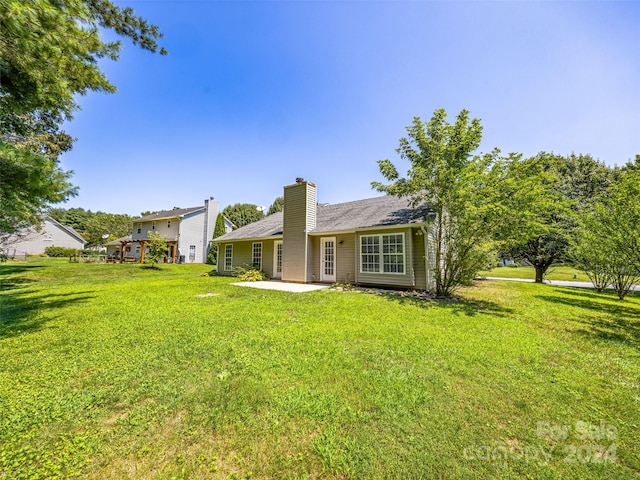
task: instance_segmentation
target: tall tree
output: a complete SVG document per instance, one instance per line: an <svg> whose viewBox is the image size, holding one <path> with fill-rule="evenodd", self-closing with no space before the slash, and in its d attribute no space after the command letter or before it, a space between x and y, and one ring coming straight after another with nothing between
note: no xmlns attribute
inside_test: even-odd
<svg viewBox="0 0 640 480"><path fill-rule="evenodd" d="M156 265L161 261L164 256L168 254L168 246L166 242L166 239L157 232L149 232L147 245L148 251L145 257L145 263L151 264L151 268L155 269L159 268Z"/></svg>
<svg viewBox="0 0 640 480"><path fill-rule="evenodd" d="M244 203L239 203L227 206L221 213L226 217L238 228L254 222L264 218L264 213L259 209L257 205Z"/></svg>
<svg viewBox="0 0 640 480"><path fill-rule="evenodd" d="M215 225L213 235L213 240L225 234L226 232L225 223L223 214L218 214ZM216 242L212 242L207 259L207 263L214 265L217 265L217 262L219 254L219 246Z"/></svg>
<svg viewBox="0 0 640 480"><path fill-rule="evenodd" d="M284 207L284 197L282 196L278 196L271 205L268 210L267 215L270 215L274 213L282 211Z"/></svg>
<svg viewBox="0 0 640 480"><path fill-rule="evenodd" d="M529 176L542 178L540 195L550 200L537 203L538 207L530 211L531 228L520 231L509 239L501 253L517 260L523 260L531 264L535 270L535 282L542 283L549 268L556 263L568 260L569 241L576 226L575 215L579 212L590 207L597 198L604 194L612 178L610 169L588 155L572 155L565 157L545 152L541 152L525 161L527 167L520 171L522 178Z"/></svg>
<svg viewBox="0 0 640 480"><path fill-rule="evenodd" d="M62 171L55 161L25 149L16 148L0 139L0 233L12 233L31 225L39 225L44 208L47 204L60 202L76 194L77 190L69 181L71 173Z"/></svg>
<svg viewBox="0 0 640 480"><path fill-rule="evenodd" d="M76 194L76 189L69 183L72 172L61 170L57 156L71 148L73 139L60 128L64 120L70 120L77 109L76 94L83 95L90 91L114 92L115 88L100 69L98 61L105 57L117 60L121 46L120 42L102 42L100 29L112 30L144 49L154 52L167 53L155 43L161 36L157 27L135 15L131 8L115 6L110 0L0 0L0 112L0 170L3 174L0 202L0 229L11 232L38 219L48 204L60 202Z"/></svg>
<svg viewBox="0 0 640 480"><path fill-rule="evenodd" d="M617 180L605 195L601 197L591 208L583 210L579 216L579 227L572 239L572 253L576 266L586 272L596 287L601 291L607 284L612 284L619 298L623 300L630 290L632 284L640 282L640 169L622 169Z"/></svg>
<svg viewBox="0 0 640 480"><path fill-rule="evenodd" d="M479 119L470 119L468 111L462 110L452 125L447 122L445 109L435 111L428 123L415 116L412 126L406 127L407 137L400 139L400 145L397 151L401 158L409 161L410 167L406 177L401 177L392 162L388 160L379 160L378 164L382 175L392 183L388 184L373 182L372 186L379 191L402 197L408 197L413 206L425 202L429 204L435 214L435 221L429 227L435 248L434 270L435 294L439 296L449 296L461 285L469 282L478 271L485 266L494 249L493 234L505 221L510 207L501 200L505 197L505 189L514 183L507 178L509 164L519 158L516 154L503 159L496 150L490 154L475 156L471 154L479 147L482 136L482 128Z"/></svg>
<svg viewBox="0 0 640 480"><path fill-rule="evenodd" d="M87 220L85 230L82 232L87 240L87 246L92 246L101 245L105 243L127 235L131 234L133 217L125 214L113 214L101 212L97 212Z"/></svg>
<svg viewBox="0 0 640 480"><path fill-rule="evenodd" d="M87 229L87 225L90 219L96 214L89 210L85 210L82 208L71 208L67 209L61 208L52 208L47 211L48 215L65 226L69 226L82 233Z"/></svg>

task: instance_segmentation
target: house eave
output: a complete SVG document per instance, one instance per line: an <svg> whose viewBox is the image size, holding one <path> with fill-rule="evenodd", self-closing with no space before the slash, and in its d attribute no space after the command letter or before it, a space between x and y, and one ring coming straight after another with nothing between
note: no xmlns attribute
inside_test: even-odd
<svg viewBox="0 0 640 480"><path fill-rule="evenodd" d="M359 227L355 229L339 230L331 230L313 231L309 232L309 236L321 236L356 233L365 231L380 230L390 230L410 228L418 228L428 222L426 219L425 222L404 224L386 225Z"/></svg>
<svg viewBox="0 0 640 480"><path fill-rule="evenodd" d="M274 235L258 237L249 237L245 238L227 239L214 239L209 242L211 243L227 243L236 242L253 241L280 240L284 237L281 233L277 235Z"/></svg>

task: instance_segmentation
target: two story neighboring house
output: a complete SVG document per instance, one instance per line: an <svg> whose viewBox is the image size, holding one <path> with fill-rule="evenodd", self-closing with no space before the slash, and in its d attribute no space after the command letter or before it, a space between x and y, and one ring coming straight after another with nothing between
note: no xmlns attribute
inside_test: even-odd
<svg viewBox="0 0 640 480"><path fill-rule="evenodd" d="M386 196L330 205L317 204L316 184L298 178L295 184L284 187L284 210L214 239L220 246L218 273L231 275L235 267L251 265L264 271L273 278L302 283L317 282L336 282L395 287L430 289L434 286L435 245L433 241L433 222L435 215L426 203L412 208L407 199Z"/></svg>
<svg viewBox="0 0 640 480"><path fill-rule="evenodd" d="M148 241L150 232L156 232L166 239L168 246L167 262L198 263L205 263L210 246L217 216L219 212L219 203L212 198L205 200L204 206L158 212L134 220L132 235L114 241L107 244L107 254L112 255L119 255L121 261L128 260L138 262L144 262L145 248ZM231 232L232 224L225 218L225 228Z"/></svg>

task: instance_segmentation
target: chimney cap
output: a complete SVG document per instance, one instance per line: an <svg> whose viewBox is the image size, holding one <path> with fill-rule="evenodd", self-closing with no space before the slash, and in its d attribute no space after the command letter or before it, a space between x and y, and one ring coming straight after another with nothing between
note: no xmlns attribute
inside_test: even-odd
<svg viewBox="0 0 640 480"><path fill-rule="evenodd" d="M305 181L304 178L300 177L297 177L296 179L296 183L298 183L299 184L304 182Z"/></svg>

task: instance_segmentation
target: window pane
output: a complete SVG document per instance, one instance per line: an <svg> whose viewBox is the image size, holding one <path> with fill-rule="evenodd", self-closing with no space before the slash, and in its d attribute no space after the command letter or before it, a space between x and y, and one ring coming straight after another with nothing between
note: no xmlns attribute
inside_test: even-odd
<svg viewBox="0 0 640 480"><path fill-rule="evenodd" d="M260 269L261 269L262 259L262 243L253 243L253 257L252 262L254 267Z"/></svg>
<svg viewBox="0 0 640 480"><path fill-rule="evenodd" d="M225 266L225 270L231 270L232 268L232 260L233 246L231 245L226 245L225 248L225 260L224 264Z"/></svg>
<svg viewBox="0 0 640 480"><path fill-rule="evenodd" d="M363 236L361 239L361 271L364 272L378 273L380 270L380 259L379 255L380 251L380 240L379 236Z"/></svg>

